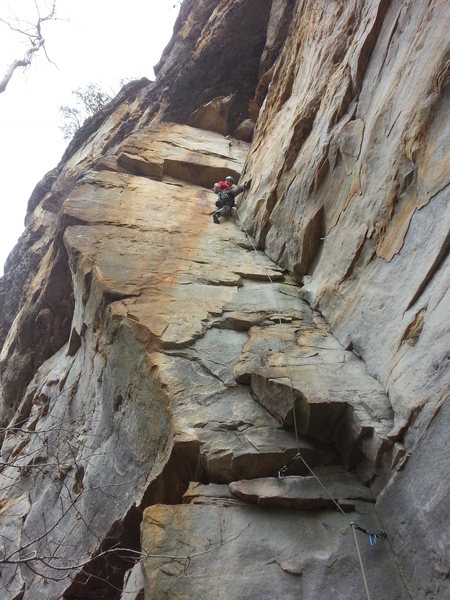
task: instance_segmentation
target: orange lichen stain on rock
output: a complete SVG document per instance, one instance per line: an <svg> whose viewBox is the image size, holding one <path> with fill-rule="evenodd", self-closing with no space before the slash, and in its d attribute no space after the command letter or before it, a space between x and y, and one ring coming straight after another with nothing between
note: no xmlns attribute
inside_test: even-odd
<svg viewBox="0 0 450 600"><path fill-rule="evenodd" d="M423 328L425 315L427 311L426 307L420 310L415 316L414 320L409 324L404 333L402 339L402 343L407 343L412 346L416 345L417 343Z"/></svg>
<svg viewBox="0 0 450 600"><path fill-rule="evenodd" d="M323 186L320 190L320 196L329 199L325 201L324 208L324 216L326 232L328 232L335 227L350 204L355 198L355 202L360 202L363 194L361 179L361 168L360 166L351 179L348 177L343 180L334 176L332 169L328 171L321 182ZM348 190L346 194L346 187Z"/></svg>
<svg viewBox="0 0 450 600"><path fill-rule="evenodd" d="M411 202L403 201L398 204L391 220L387 225L385 233L379 237L377 249L377 256L389 262L394 256L400 252L403 246L405 238L407 234L412 217L416 209L416 204Z"/></svg>
<svg viewBox="0 0 450 600"><path fill-rule="evenodd" d="M154 553L156 548L160 548L166 535L165 516L166 510L166 506L161 504L157 504L145 510L143 514L143 518L141 527L142 535L142 546L144 551L150 554Z"/></svg>
<svg viewBox="0 0 450 600"><path fill-rule="evenodd" d="M210 218L206 211L199 210L198 203L202 201L198 190L192 189L192 200L186 200L176 215L176 221L170 224L165 235L161 234L161 245L157 252L152 252L150 266L147 258L141 255L134 266L135 272L148 272L143 282L143 291L140 297L133 300L130 316L134 321L142 326L147 327L152 338L156 338L160 340L170 323L176 321L177 317L176 312L180 311L180 320L182 316L181 311L189 310L185 302L175 301L177 296L176 290L179 285L180 278L189 274L189 263L198 259L198 251L200 243L210 222ZM170 302L171 297L174 301Z"/></svg>
<svg viewBox="0 0 450 600"><path fill-rule="evenodd" d="M360 197L362 194L362 190L360 174L360 168L353 178L352 181L351 187L342 207L342 211L345 211L353 198L356 196Z"/></svg>

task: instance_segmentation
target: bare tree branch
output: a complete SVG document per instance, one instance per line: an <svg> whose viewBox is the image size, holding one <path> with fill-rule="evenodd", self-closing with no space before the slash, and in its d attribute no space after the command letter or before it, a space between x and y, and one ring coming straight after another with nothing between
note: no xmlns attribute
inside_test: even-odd
<svg viewBox="0 0 450 600"><path fill-rule="evenodd" d="M45 47L45 40L42 33L41 25L45 22L56 18L56 0L54 0L50 12L45 16L41 16L37 2L35 1L35 5L38 16L37 24L33 25L31 30L23 29L12 25L3 19L0 19L0 21L8 26L12 30L28 38L29 42L28 48L26 49L22 58L16 58L8 68L2 79L0 79L0 94L4 92L14 73L20 67L26 68L30 65L35 54L36 54L42 47L49 62L51 62L47 54Z"/></svg>

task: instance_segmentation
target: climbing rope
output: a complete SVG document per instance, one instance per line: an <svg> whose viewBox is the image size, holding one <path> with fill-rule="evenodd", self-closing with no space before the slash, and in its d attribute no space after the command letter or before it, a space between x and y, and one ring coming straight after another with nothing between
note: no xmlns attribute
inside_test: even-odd
<svg viewBox="0 0 450 600"><path fill-rule="evenodd" d="M370 594L368 586L364 568L357 538L355 530L355 527L352 526L352 530L355 544L359 561L363 580L367 598L367 600L371 600Z"/></svg>
<svg viewBox="0 0 450 600"><path fill-rule="evenodd" d="M290 398L292 407L292 411L294 427L297 449L297 453L296 457L300 457L300 448L298 432L297 419L295 409L295 400L294 396L292 375L289 363L287 359L287 348L284 336L282 334L281 338L283 346L284 355L286 356L286 366L290 383ZM237 214L240 225L244 231L254 251L258 252L241 218L237 208L235 205L236 214ZM279 325L282 326L281 310L276 299ZM267 277L272 285L275 283L268 272ZM290 464L296 459L292 459L288 462ZM287 465L285 465L285 470L287 469Z"/></svg>
<svg viewBox="0 0 450 600"><path fill-rule="evenodd" d="M393 557L396 563L398 570L400 574L405 588L407 592L408 596L410 600L414 600L413 594L409 586L401 565L396 553L392 542L386 530L385 534ZM383 521L380 515L376 506L375 505L375 510L380 523L385 530Z"/></svg>
<svg viewBox="0 0 450 600"><path fill-rule="evenodd" d="M345 517L347 515L337 500L331 494L315 472L311 468L300 452L300 446L295 407L295 401L293 385L293 380L289 363L287 357L287 346L283 335L281 335L284 353L286 360L286 366L290 383L290 395L292 410L297 450L297 454L278 470L278 477L283 478L285 473L290 465L294 462L298 460L302 461L305 466L337 508ZM360 565L361 572L366 594L367 600L371 600L369 589L356 534L356 530L368 535L370 545L375 546L377 539L386 539L388 535L384 532L371 532L361 527L355 522L350 522L349 524L352 530L355 544ZM234 207L241 227L245 233L255 253L257 250L241 218L237 207ZM280 325L282 324L281 311L277 301L278 320ZM274 283L270 275L271 274L267 274L270 284Z"/></svg>

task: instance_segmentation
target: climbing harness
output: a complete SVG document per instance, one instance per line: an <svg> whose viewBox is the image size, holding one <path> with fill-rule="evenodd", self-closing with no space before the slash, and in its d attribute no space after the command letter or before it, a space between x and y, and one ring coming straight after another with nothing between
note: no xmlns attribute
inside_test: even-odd
<svg viewBox="0 0 450 600"><path fill-rule="evenodd" d="M231 192L231 190L224 190L219 193L219 197L215 204L219 208L226 206L234 207L235 205L235 199Z"/></svg>
<svg viewBox="0 0 450 600"><path fill-rule="evenodd" d="M295 435L297 448L297 453L284 465L278 470L278 478L283 478L285 473L291 464L298 460L302 461L305 466L332 501L340 512L346 517L346 514L340 504L331 494L303 457L300 451L300 447L295 409L295 401L293 389L293 381L289 363L286 358L286 366L290 383L290 392ZM360 565L361 572L366 594L367 600L371 600L369 589L356 534L357 530L369 536L369 542L371 547L375 546L377 539L387 539L387 534L381 531L377 532L369 531L361 527L355 522L350 522L349 524L352 530L355 544ZM254 251L256 252L256 248L249 234L242 221L237 207L234 207L241 227L244 231ZM287 352L286 343L283 336L281 336L285 356L287 357ZM282 322L281 311L277 305L278 319L280 326ZM270 283L273 284L272 278L267 274Z"/></svg>

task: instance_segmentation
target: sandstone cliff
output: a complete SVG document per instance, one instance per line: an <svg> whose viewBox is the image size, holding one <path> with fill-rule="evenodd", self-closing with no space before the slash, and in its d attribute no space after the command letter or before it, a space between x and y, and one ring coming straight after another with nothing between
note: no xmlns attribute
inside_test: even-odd
<svg viewBox="0 0 450 600"><path fill-rule="evenodd" d="M30 198L24 234L8 260L0 285L1 391L0 597L9 599L72 598L167 598L442 599L450 597L448 573L450 469L448 455L449 230L448 143L450 12L446 1L184 0L172 38L156 68L156 82L134 81L77 133L58 166L41 180ZM253 183L243 195L233 218L214 225L212 183L227 174Z"/></svg>

